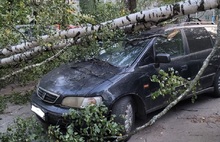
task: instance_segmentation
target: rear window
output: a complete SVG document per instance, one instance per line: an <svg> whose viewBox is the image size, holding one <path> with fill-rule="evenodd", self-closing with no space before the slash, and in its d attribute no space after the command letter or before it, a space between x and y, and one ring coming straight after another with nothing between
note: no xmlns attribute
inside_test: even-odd
<svg viewBox="0 0 220 142"><path fill-rule="evenodd" d="M184 29L188 43L191 54L192 53L204 50L210 48L212 48L213 45L212 42L210 35L206 30L204 27L200 27L196 28L188 28Z"/></svg>

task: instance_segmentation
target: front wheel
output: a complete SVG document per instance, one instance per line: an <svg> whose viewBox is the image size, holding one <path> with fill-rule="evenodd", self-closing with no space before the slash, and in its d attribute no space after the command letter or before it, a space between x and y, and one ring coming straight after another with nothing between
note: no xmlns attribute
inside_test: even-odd
<svg viewBox="0 0 220 142"><path fill-rule="evenodd" d="M218 71L218 73L216 75L214 82L214 91L213 95L214 97L218 97L219 99L220 95L220 71Z"/></svg>
<svg viewBox="0 0 220 142"><path fill-rule="evenodd" d="M112 115L115 115L115 120L114 118L115 122L116 122L120 124L124 127L124 133L128 133L131 132L134 126L135 119L135 115L134 106L131 98L130 97L127 97L123 98L116 102L113 106L112 111Z"/></svg>

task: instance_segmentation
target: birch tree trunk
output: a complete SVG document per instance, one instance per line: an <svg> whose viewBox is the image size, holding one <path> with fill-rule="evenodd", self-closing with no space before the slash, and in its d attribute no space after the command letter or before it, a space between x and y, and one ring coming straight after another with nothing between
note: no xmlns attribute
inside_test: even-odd
<svg viewBox="0 0 220 142"><path fill-rule="evenodd" d="M4 80L9 78L24 71L32 69L36 67L38 67L53 60L58 57L65 51L66 47L63 48L63 49L58 52L54 55L39 63L31 65L29 65L25 67L15 71L11 73L0 78L0 80Z"/></svg>
<svg viewBox="0 0 220 142"><path fill-rule="evenodd" d="M15 54L9 57L1 58L0 61L0 65L5 65L14 63L31 58L37 55L42 52L47 51L59 49L66 47L68 47L75 44L80 42L80 39L79 39L76 41L72 39L67 39L69 40L61 40L60 43L56 44L52 46L39 46L32 48L32 49L22 53Z"/></svg>
<svg viewBox="0 0 220 142"><path fill-rule="evenodd" d="M189 88L175 100L168 105L165 109L158 114L156 115L149 121L145 124L137 128L132 132L121 137L119 137L114 141L121 141L129 137L146 128L149 126L153 125L157 120L163 116L172 108L183 99L186 95L190 93L195 85L196 85L204 71L207 67L212 57L215 55L216 51L220 50L220 19L218 19L218 25L217 36L215 44L212 51L208 56L204 62L203 61L203 65L196 76L190 83ZM218 16L220 16L220 12L218 10Z"/></svg>
<svg viewBox="0 0 220 142"><path fill-rule="evenodd" d="M79 28L67 30L68 31L61 31L49 36L50 35L41 36L40 40L38 41L34 41L25 43L18 45L5 48L1 49L0 51L0 55L4 55L6 56L26 51L32 48L40 45L40 43L45 42L50 42L54 40L64 39L71 38L77 39L86 35L88 35L101 30L102 28L106 26L110 29L115 29L121 27L127 26L131 24L140 23L151 23L147 26L151 27L149 26L155 25L159 23L177 16L187 15L190 14L215 8L219 8L220 5L219 0L188 0L184 2L175 3L177 4L168 5L157 8L152 9L150 10L142 11L132 14L119 18L102 23L98 25Z"/></svg>

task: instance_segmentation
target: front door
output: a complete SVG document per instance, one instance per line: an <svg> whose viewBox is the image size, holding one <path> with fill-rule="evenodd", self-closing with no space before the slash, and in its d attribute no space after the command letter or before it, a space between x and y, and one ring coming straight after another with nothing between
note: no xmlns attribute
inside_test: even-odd
<svg viewBox="0 0 220 142"><path fill-rule="evenodd" d="M167 38L160 37L155 41L154 46L155 55L162 53L170 54L171 60L171 62L169 63L162 63L158 64L158 70L161 70L168 71L169 68L173 68L173 69L177 74L186 79L190 77L188 64L189 58L186 54L185 45L183 41L182 34L180 29L173 29L175 30L171 30L167 31ZM162 104L161 100L166 103L168 103L170 99L170 95L169 94L165 94L164 98L163 96L155 99L157 100L152 100L151 106L152 108L157 107L158 104L160 100L161 105Z"/></svg>

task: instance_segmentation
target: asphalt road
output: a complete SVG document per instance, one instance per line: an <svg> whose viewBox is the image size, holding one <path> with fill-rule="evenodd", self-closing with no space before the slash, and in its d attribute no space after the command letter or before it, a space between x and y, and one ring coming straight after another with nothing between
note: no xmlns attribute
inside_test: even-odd
<svg viewBox="0 0 220 142"><path fill-rule="evenodd" d="M153 125L134 135L130 138L129 142L220 142L220 98L216 98L210 97L210 94L204 94L199 96L195 103L192 103L190 99L181 102L176 106L170 110L167 114L160 119ZM159 111L149 115L146 119L146 122L153 116L159 112ZM138 121L139 125L143 124L143 121Z"/></svg>
<svg viewBox="0 0 220 142"><path fill-rule="evenodd" d="M132 136L128 142L220 142L220 98L211 98L208 94L204 94L199 96L195 103L193 104L190 99L181 102L167 113L167 114L160 119L153 125L136 134ZM30 111L30 105L14 106L12 105L7 108L4 114L0 114L0 132L5 132L8 125L12 124L13 120L17 117L28 117L34 114ZM148 115L145 122L159 112L158 111ZM144 121L138 120L137 125L140 125L144 123Z"/></svg>

